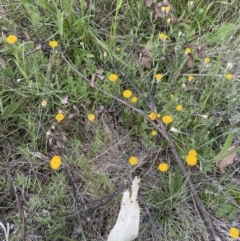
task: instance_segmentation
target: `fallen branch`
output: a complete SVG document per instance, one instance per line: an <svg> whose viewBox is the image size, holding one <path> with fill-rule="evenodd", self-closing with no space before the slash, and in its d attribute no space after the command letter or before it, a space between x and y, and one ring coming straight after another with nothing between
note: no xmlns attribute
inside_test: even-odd
<svg viewBox="0 0 240 241"><path fill-rule="evenodd" d="M221 239L217 234L207 213L204 206L202 201L199 196L181 160L176 150L175 145L173 141L169 135L163 124L160 119L157 121L157 125L154 121L151 121L149 117L145 113L145 112L139 109L125 101L117 97L106 91L99 86L95 84L92 87L98 90L107 96L110 97L127 106L136 112L140 114L152 124L162 135L165 138L169 145L172 154L176 162L180 168L182 173L185 178L187 178L187 183L193 196L203 220L206 226L214 241L221 241ZM83 79L90 85L90 80L87 78L70 63L67 59L62 51L60 50L61 55L63 59L72 70L79 76ZM152 107L145 98L143 98L143 102L145 99L145 102L152 111L156 112L156 107ZM142 96L139 90L137 90L139 95ZM125 75L123 77L127 78ZM137 89L134 85L133 87Z"/></svg>
<svg viewBox="0 0 240 241"><path fill-rule="evenodd" d="M153 218L147 205L145 200L141 194L139 192L138 197L139 199L142 203L143 204L146 211L148 215L150 223L151 223L153 231L153 241L158 241L158 238L156 225Z"/></svg>

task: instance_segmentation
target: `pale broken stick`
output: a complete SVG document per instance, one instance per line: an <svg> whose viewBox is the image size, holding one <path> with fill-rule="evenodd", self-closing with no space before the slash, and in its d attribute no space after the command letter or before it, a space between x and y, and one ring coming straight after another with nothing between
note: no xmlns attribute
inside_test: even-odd
<svg viewBox="0 0 240 241"><path fill-rule="evenodd" d="M130 193L127 189L123 194L122 202L121 204L121 208L119 212L117 221L115 225L111 231L107 240L108 241L131 241L137 238L139 230L140 214L140 208L137 199L139 187L140 179L139 180L136 176L132 183L132 189L131 196L130 198Z"/></svg>

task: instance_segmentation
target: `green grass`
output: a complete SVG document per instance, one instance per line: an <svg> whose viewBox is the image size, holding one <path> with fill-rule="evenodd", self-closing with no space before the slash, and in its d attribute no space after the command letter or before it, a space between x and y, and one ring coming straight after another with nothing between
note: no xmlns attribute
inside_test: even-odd
<svg viewBox="0 0 240 241"><path fill-rule="evenodd" d="M228 241L228 229L232 226L240 228L240 223L237 217L240 203L239 166L237 161L227 167L224 174L220 174L214 159L221 149L230 132L234 133L233 143L239 146L239 50L239 26L238 1L194 1L194 6L190 7L188 1L169 1L172 5L178 22L167 24L165 18L155 19L154 7L158 1L154 1L151 8L146 7L144 1L124 0L79 1L73 0L54 1L0 0L0 25L2 30L0 64L0 133L1 139L0 154L0 222L14 224L9 240L105 240L116 220L121 199L121 194L104 204L97 206L101 200L136 175L141 177L140 193L144 198L156 224L159 240L210 240L206 228L202 222L186 182L173 158L167 143L161 135L151 136L151 131L155 129L148 120L128 107L91 86L62 59L61 50L70 63L88 79L95 78L94 84L117 97L131 103L122 97L122 92L126 89L132 90L138 101L134 106L148 115L151 111L142 97L154 103L160 116L171 115L174 122L166 127L176 146L178 152L218 232ZM141 201L141 222L138 240L153 240L153 230ZM151 70L140 65L140 55L149 40L151 47ZM191 148L198 151L198 164L194 167L187 166L184 159ZM53 155L62 156L62 167L53 171L48 164ZM160 173L157 168L161 161L167 162L171 168L165 173ZM184 51L187 47L191 48L194 65L190 67ZM127 161L131 155L137 156L140 163L132 168ZM11 33L18 37L18 43L11 45L5 40ZM60 111L64 112L65 119L57 124L54 116ZM119 78L116 82L110 82L106 77L111 73L117 73ZM55 39L59 44L58 48L52 50L48 43ZM167 34L168 38L164 43L157 35L161 32ZM165 75L158 84L154 76L159 72ZM93 112L97 118L91 123L86 116ZM73 220L65 218L76 212L82 213ZM178 104L184 105L182 112L175 111ZM229 80L225 77L227 73L233 73L233 79ZM210 58L210 64L203 63L205 56ZM188 75L194 75L194 80L188 82ZM62 98L67 95L67 103L62 104ZM40 106L43 100L47 100L47 106ZM176 128L180 132L171 132L170 127ZM5 239L1 228L0 239Z"/></svg>

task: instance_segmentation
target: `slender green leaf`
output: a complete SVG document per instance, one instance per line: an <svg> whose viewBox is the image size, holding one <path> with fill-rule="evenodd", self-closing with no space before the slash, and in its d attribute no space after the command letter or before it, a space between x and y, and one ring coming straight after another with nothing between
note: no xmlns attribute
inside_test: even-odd
<svg viewBox="0 0 240 241"><path fill-rule="evenodd" d="M231 145L232 141L234 137L232 132L231 131L228 135L228 136L225 142L223 147L216 157L214 158L215 160L216 161L222 158L223 158L223 156L227 151Z"/></svg>
<svg viewBox="0 0 240 241"><path fill-rule="evenodd" d="M5 119L9 117L15 112L16 112L16 111L19 107L21 105L21 101L17 101L19 102L14 102L8 105L4 110L1 116L1 118Z"/></svg>
<svg viewBox="0 0 240 241"><path fill-rule="evenodd" d="M210 45L214 45L218 43L226 40L236 31L235 28L235 24L231 23L226 23L222 25L214 31L213 32L208 38L207 43Z"/></svg>
<svg viewBox="0 0 240 241"><path fill-rule="evenodd" d="M225 153L219 156L219 154L216 158L215 156L215 161L217 161L217 162L230 155L234 153L235 153L240 150L240 147L237 147L233 149L232 150Z"/></svg>
<svg viewBox="0 0 240 241"><path fill-rule="evenodd" d="M63 35L63 20L64 16L62 12L59 10L58 9L57 16L57 20L58 30L60 35Z"/></svg>

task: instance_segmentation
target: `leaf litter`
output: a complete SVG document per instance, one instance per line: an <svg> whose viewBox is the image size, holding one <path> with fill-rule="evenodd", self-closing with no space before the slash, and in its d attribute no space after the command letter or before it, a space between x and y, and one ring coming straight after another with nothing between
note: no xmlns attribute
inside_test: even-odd
<svg viewBox="0 0 240 241"><path fill-rule="evenodd" d="M151 49L151 44L149 40L146 45L141 52L140 57L140 63L143 67L147 69L151 69L152 59L151 61L152 56Z"/></svg>
<svg viewBox="0 0 240 241"><path fill-rule="evenodd" d="M217 161L217 165L218 167L220 172L223 174L225 171L224 169L233 163L236 158L237 154L237 149L236 152L234 152L231 154L225 157L218 162ZM231 146L227 151L227 153L231 151L237 147L235 146Z"/></svg>

